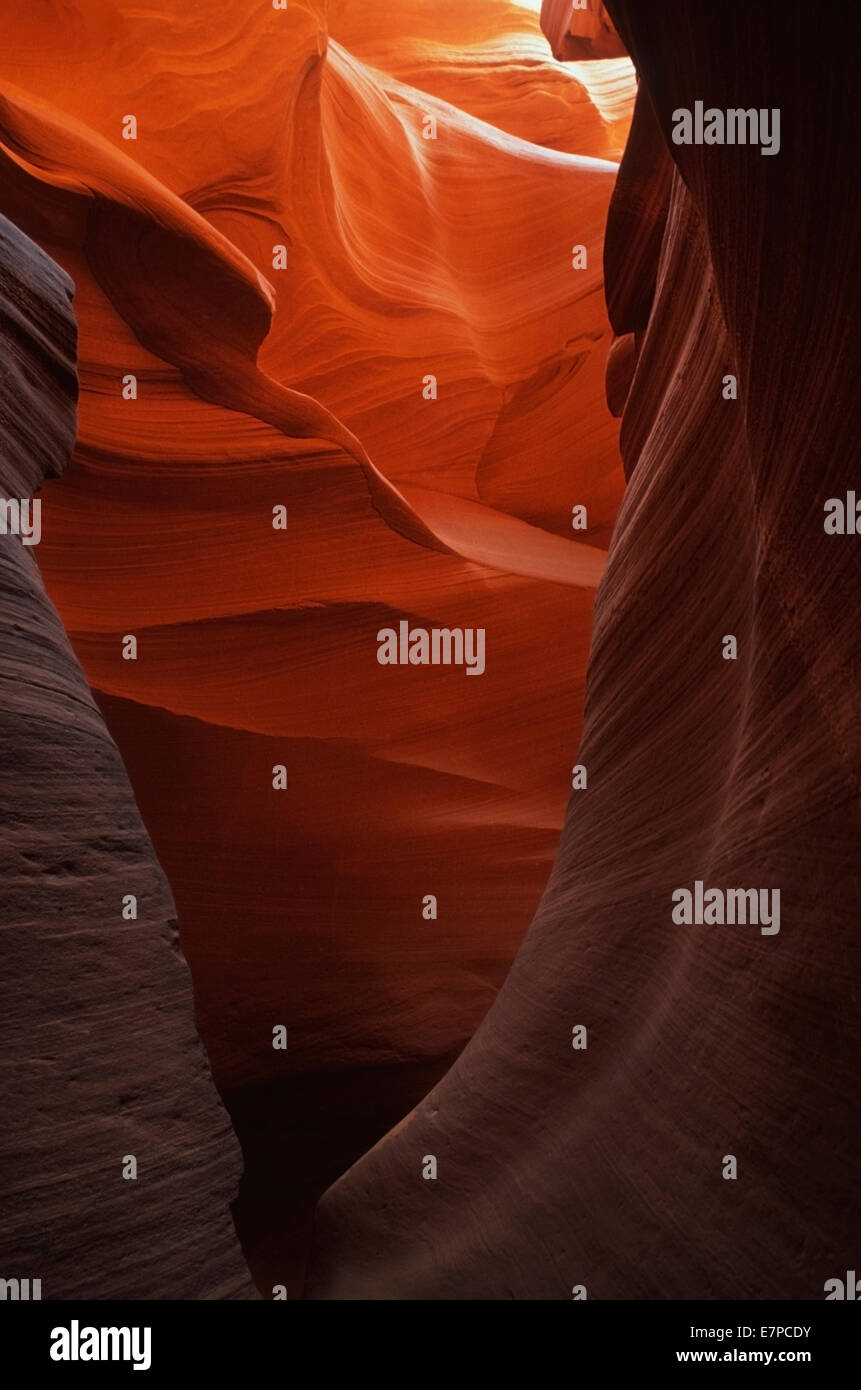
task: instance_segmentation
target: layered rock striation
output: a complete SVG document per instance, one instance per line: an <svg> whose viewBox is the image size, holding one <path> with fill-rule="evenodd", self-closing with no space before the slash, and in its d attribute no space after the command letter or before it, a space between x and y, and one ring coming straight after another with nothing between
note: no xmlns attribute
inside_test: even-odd
<svg viewBox="0 0 861 1390"><path fill-rule="evenodd" d="M852 46L811 42L806 7L612 3L607 7L638 69L641 90L611 207L605 244L606 296L615 337L608 365L608 400L622 418L621 445L628 481L595 605L580 761L588 768L588 790L573 792L551 881L501 993L470 1044L426 1099L325 1195L319 1210L310 1292L318 1298L639 1298L822 1298L827 1280L855 1267L859 1198L857 1131L850 1101L858 1055L859 759L859 538L825 530L828 500L857 496L858 221L849 169L856 144ZM673 142L674 112L705 107L780 110L781 149ZM780 929L673 917L675 893L744 887L780 894ZM839 12L827 5L822 33L840 32ZM547 21L580 23L548 0ZM437 1161L436 1181L423 1176L428 1155Z"/></svg>

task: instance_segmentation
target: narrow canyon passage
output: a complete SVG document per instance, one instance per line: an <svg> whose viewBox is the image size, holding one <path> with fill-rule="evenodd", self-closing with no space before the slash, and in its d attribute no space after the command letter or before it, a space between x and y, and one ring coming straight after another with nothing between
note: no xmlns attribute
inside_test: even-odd
<svg viewBox="0 0 861 1390"><path fill-rule="evenodd" d="M432 1299L820 1298L825 1279L856 1266L857 1164L848 1103L857 1048L859 665L857 536L823 525L823 513L851 517L857 487L857 217L852 216L852 51L828 2L814 43L801 4L610 3L384 0L167 1L151 14L121 0L82 0L78 8L0 14L0 425L3 494L41 502L39 545L4 534L0 727L8 960L2 1041L8 1133L0 1159L4 1261L39 1273L50 1297Z"/></svg>
<svg viewBox="0 0 861 1390"><path fill-rule="evenodd" d="M603 378L610 333L602 288L602 232L634 95L633 69L624 57L567 69L553 60L533 9L486 0L472 6L293 5L284 14L248 2L226 22L222 5L170 6L145 22L127 7L92 3L76 29L37 15L39 63L32 62L34 29L0 17L0 148L6 213L73 277L79 334L80 403L72 466L43 489L39 569L125 766L162 872L192 976L197 1026L244 1152L244 1176L236 1214L242 1246L260 1286L299 1292L315 1199L440 1079L494 1000L547 880L571 782L594 596L624 480ZM419 630L485 633L485 670L472 680L461 665L380 665L377 633L406 623ZM121 941L145 933L157 913L142 899L134 924L108 894L98 924ZM106 1124L122 1101L110 1088L97 1101Z"/></svg>

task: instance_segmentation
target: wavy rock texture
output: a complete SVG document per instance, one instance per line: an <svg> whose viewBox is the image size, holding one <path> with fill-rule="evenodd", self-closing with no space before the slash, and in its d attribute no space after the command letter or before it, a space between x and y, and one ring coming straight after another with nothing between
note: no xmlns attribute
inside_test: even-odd
<svg viewBox="0 0 861 1390"><path fill-rule="evenodd" d="M824 1281L856 1266L860 1167L850 1099L858 1057L859 763L859 538L824 534L823 503L857 488L858 228L851 168L857 121L852 44L814 41L807 6L614 2L607 6L641 74L640 97L606 232L607 296L616 335L608 368L608 395L622 418L621 448L629 479L596 603L580 761L589 767L589 791L573 793L551 882L511 972L476 1036L427 1099L326 1195L320 1207L310 1290L314 1297L567 1298L576 1284L596 1298L822 1298ZM671 923L671 893L696 881L781 890L780 935L765 937L754 927L677 927ZM707 105L782 108L782 152L765 158L757 148L672 145L672 110ZM841 33L839 10L817 11L821 35ZM588 1026L588 1050L572 1050L572 1026ZM739 400L723 400L724 374L738 375ZM438 1157L438 1181L422 1181L424 1155ZM738 660L722 660L723 635L737 636ZM738 1180L723 1180L722 1160L736 1155Z"/></svg>
<svg viewBox="0 0 861 1390"><path fill-rule="evenodd" d="M550 58L534 13L508 3L294 4L283 13L255 0L164 4L155 15L115 0L93 0L59 20L52 5L0 18L0 161L6 209L75 276L81 337L80 435L71 472L46 490L40 567L127 767L146 823L172 887L196 992L199 1026L246 1152L239 1230L262 1285L299 1283L301 1228L314 1197L426 1091L469 1037L494 998L546 880L558 836L576 740L593 597L623 485L615 424L604 403L604 362L610 338L602 290L602 231L633 98L632 66L623 57L565 70ZM488 670L380 668L375 634L403 617L428 626L485 627ZM573 505L587 505L590 530L578 539L570 524ZM272 530L272 506L288 506L288 532ZM438 895L439 920L422 920L422 897ZM121 659L123 635L138 636L138 661ZM272 1050L274 1025L288 1027L288 1051ZM288 791L271 788L276 764L288 767ZM138 400L123 400L122 377L137 376ZM588 268L572 269L573 245L587 246ZM425 375L438 377L438 400L422 398ZM127 114L137 117L137 141L121 138ZM287 247L286 270L273 269L273 246Z"/></svg>
<svg viewBox="0 0 861 1390"><path fill-rule="evenodd" d="M252 1290L228 1208L239 1181L239 1155L193 1025L190 976L179 954L174 905L136 807L122 763L40 577L33 547L25 547L16 534L0 535L0 761L3 975L0 999L3 1129L0 1151L0 1264L5 1278L42 1279L42 1298L246 1297ZM24 499L66 468L74 439L77 388L71 280L5 218L0 218L0 485L4 498ZM138 898L138 921L121 920L125 894ZM125 1156L138 1159L137 1181L122 1179Z"/></svg>

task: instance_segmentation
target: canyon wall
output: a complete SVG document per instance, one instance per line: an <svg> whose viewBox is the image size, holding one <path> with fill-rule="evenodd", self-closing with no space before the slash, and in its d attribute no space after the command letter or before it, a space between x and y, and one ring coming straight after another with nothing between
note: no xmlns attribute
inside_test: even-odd
<svg viewBox="0 0 861 1390"><path fill-rule="evenodd" d="M4 1279L41 1280L41 1298L235 1298L253 1294L229 1210L239 1182L239 1153L195 1029L190 975L180 952L174 903L139 815L122 763L38 571L37 548L5 530L0 539L0 772L3 970L0 991L3 1125L0 1146L0 1265ZM0 219L0 491L19 506L68 465L76 424L76 333L70 278L5 218ZM136 918L122 913L136 899Z"/></svg>
<svg viewBox="0 0 861 1390"><path fill-rule="evenodd" d="M637 109L611 206L605 244L606 298L615 335L608 363L608 399L622 418L620 446L629 480L596 599L579 761L588 768L588 790L573 791L552 878L512 970L477 1034L430 1096L327 1193L320 1206L310 1293L319 1298L822 1298L825 1280L855 1267L859 1196L857 1134L851 1102L858 1052L859 712L858 537L825 533L825 504L857 488L858 228L850 169L856 144L851 45L814 40L805 6L615 2L606 6L640 73ZM673 113L703 98L706 106L781 109L781 151L672 143ZM703 886L780 892L779 934L751 925L684 925L672 920L674 892ZM544 16L556 45L583 40L580 15L548 1ZM816 13L822 34L841 32L837 9ZM737 659L724 659L727 635L736 638Z"/></svg>

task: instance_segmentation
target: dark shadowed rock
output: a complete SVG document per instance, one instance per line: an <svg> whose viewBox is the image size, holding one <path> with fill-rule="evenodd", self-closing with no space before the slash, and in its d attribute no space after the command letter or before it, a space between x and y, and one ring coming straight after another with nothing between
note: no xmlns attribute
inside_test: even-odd
<svg viewBox="0 0 861 1390"><path fill-rule="evenodd" d="M42 1298L224 1298L253 1296L229 1211L239 1178L239 1150L216 1095L194 1024L190 977L179 949L173 902L135 804L123 765L43 585L32 546L9 533L0 536L0 840L2 972L0 988L0 1194L0 1277L42 1280ZM23 500L66 467L74 439L77 389L72 284L68 276L4 218L0 218L0 490L6 498ZM123 897L137 896L138 920L122 920ZM137 1180L122 1178L126 1155L137 1159Z"/></svg>

